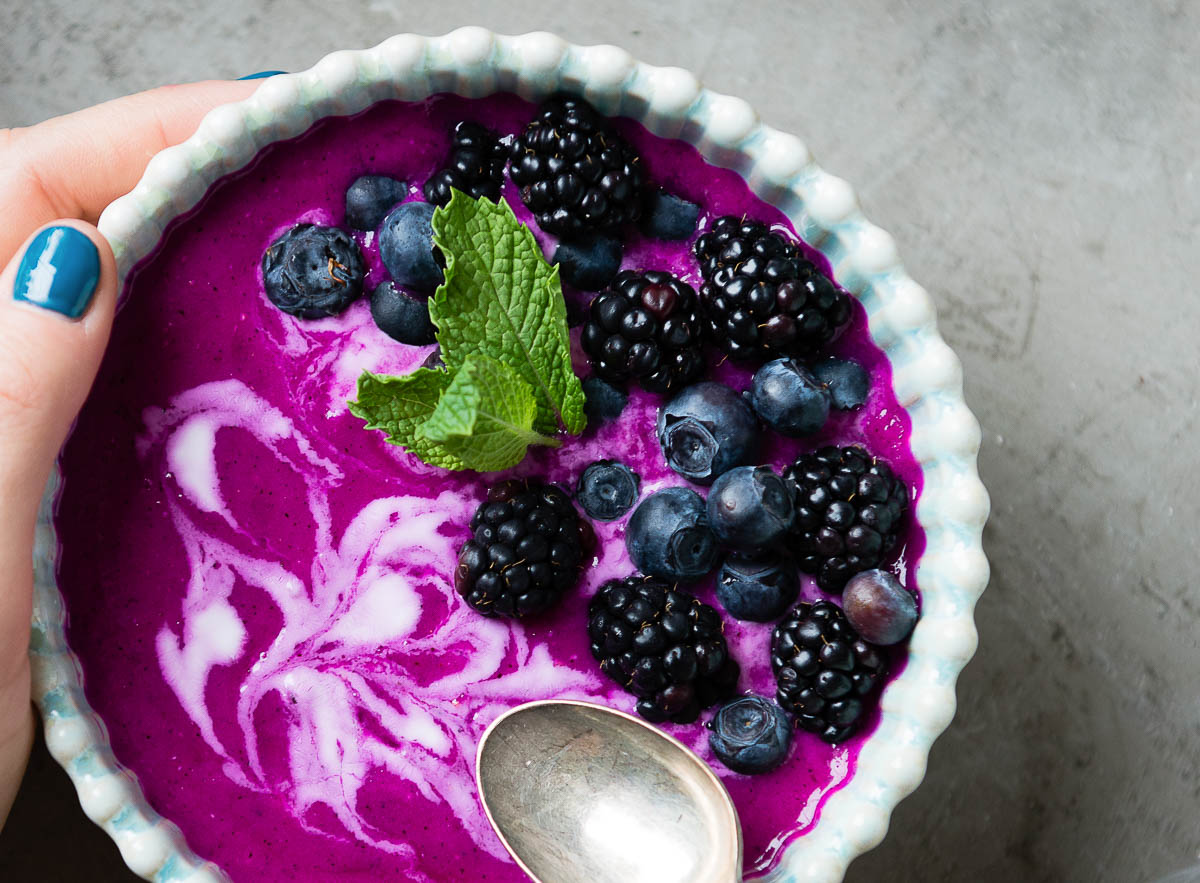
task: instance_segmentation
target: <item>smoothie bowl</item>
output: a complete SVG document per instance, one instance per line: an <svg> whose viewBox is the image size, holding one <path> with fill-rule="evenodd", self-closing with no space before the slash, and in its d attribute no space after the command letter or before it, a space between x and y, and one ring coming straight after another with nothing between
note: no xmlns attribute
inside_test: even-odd
<svg viewBox="0 0 1200 883"><path fill-rule="evenodd" d="M470 27L436 39L400 35L369 51L336 53L304 73L271 78L248 100L213 111L190 140L153 158L140 185L101 217L124 283L111 351L53 477L39 526L32 659L48 747L74 779L85 812L112 835L131 869L150 880L523 879L488 826L474 789L477 738L498 715L527 699L582 699L641 714L696 751L721 777L741 815L748 878L838 881L851 860L883 839L892 807L921 781L930 745L953 717L955 679L976 648L972 609L988 578L980 537L989 502L974 467L980 429L962 401L960 363L937 335L930 298L899 266L891 237L862 218L848 185L817 168L798 139L763 126L746 102L708 92L686 71L643 66L615 47L575 47L545 33L508 38ZM723 728L763 722L747 747Z"/></svg>

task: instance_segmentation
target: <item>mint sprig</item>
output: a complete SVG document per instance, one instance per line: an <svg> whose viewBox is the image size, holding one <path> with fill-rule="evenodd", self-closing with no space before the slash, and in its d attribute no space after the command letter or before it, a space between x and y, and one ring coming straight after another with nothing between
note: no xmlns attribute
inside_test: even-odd
<svg viewBox="0 0 1200 883"><path fill-rule="evenodd" d="M401 445L429 464L452 470L496 471L518 464L531 444L556 445L560 429L576 435L585 427L583 390L571 366L565 306L557 269L547 263L531 231L519 222L507 203L477 200L455 190L448 205L435 211L433 219L434 240L446 260L445 280L430 301L430 312L446 370L421 369L401 377L363 373L358 382L357 400L349 402L350 412L366 421L366 429L384 430L389 442Z"/></svg>
<svg viewBox="0 0 1200 883"><path fill-rule="evenodd" d="M436 211L432 220L435 243L446 257L445 281L430 301L430 313L448 370L457 370L471 354L481 353L511 366L533 389L537 405L536 428L543 433L555 432L560 428L577 435L585 426L583 391L571 367L566 312L557 268L546 261L530 229L519 222L508 203L476 200L456 190L447 206Z"/></svg>

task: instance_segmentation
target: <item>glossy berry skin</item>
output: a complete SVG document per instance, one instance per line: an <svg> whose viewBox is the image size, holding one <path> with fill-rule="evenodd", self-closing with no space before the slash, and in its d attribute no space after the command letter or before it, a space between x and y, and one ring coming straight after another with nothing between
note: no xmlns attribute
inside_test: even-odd
<svg viewBox="0 0 1200 883"><path fill-rule="evenodd" d="M739 551L758 551L777 544L786 534L792 524L794 516L792 500L787 486L771 467L766 465L735 467L720 475L712 486L706 501L706 511L710 526L722 544Z"/></svg>
<svg viewBox="0 0 1200 883"><path fill-rule="evenodd" d="M870 390L870 381L869 374L861 364L851 360L829 358L817 362L812 367L812 375L828 389L833 407L845 411L853 410L865 404Z"/></svg>
<svg viewBox="0 0 1200 883"><path fill-rule="evenodd" d="M781 358L766 363L754 375L751 391L751 404L756 414L769 426L782 435L796 437L814 434L824 426L830 412L831 398L829 390L810 372L792 358Z"/></svg>
<svg viewBox="0 0 1200 883"><path fill-rule="evenodd" d="M393 209L383 221L379 236L380 257L396 285L423 293L432 293L444 280L440 252L435 253L431 223L435 207L425 202L406 202Z"/></svg>
<svg viewBox="0 0 1200 883"><path fill-rule="evenodd" d="M345 224L351 228L364 231L374 231L393 207L408 196L408 188L405 182L387 176L377 175L364 175L356 179L347 190L345 196Z"/></svg>
<svg viewBox="0 0 1200 883"><path fill-rule="evenodd" d="M637 713L652 722L692 723L702 710L732 695L741 670L729 652L718 612L688 593L655 579L636 576L605 582L589 604L588 627L590 649L605 675L637 697Z"/></svg>
<svg viewBox="0 0 1200 883"><path fill-rule="evenodd" d="M584 408L589 427L593 428L619 418L628 402L628 394L602 378L591 376L581 381L585 399Z"/></svg>
<svg viewBox="0 0 1200 883"><path fill-rule="evenodd" d="M707 522L704 500L693 490L672 486L644 498L631 515L626 528L625 542L632 561L641 573L675 582L694 582L709 573L715 565L718 552L717 540Z"/></svg>
<svg viewBox="0 0 1200 883"><path fill-rule="evenodd" d="M279 236L264 253L262 265L265 292L269 300L282 311L303 319L314 319L337 315L361 295L365 270L362 254L353 238L342 229L300 223Z"/></svg>
<svg viewBox="0 0 1200 883"><path fill-rule="evenodd" d="M430 318L427 298L414 296L400 290L390 281L384 281L373 290L370 299L371 314L378 327L386 334L401 343L418 346L435 343L435 328Z"/></svg>
<svg viewBox="0 0 1200 883"><path fill-rule="evenodd" d="M444 206L449 203L454 188L475 198L486 198L494 202L499 199L503 182L503 171L508 157L509 145L497 137L495 133L478 123L471 121L460 121L454 127L450 152L442 168L433 173L424 185L423 193L427 202L436 206Z"/></svg>
<svg viewBox="0 0 1200 883"><path fill-rule="evenodd" d="M736 772L749 775L761 774L776 768L786 759L792 738L793 724L787 713L777 704L769 699L754 694L735 698L721 706L708 724L710 748L725 766Z"/></svg>
<svg viewBox="0 0 1200 883"><path fill-rule="evenodd" d="M656 190L647 194L640 224L641 231L646 237L666 241L677 241L686 240L695 232L700 214L700 206L662 190Z"/></svg>
<svg viewBox="0 0 1200 883"><path fill-rule="evenodd" d="M701 304L707 318L711 340L736 360L765 359L788 355L809 355L830 341L851 316L849 298L802 255L796 243L762 222L724 215L696 240L694 248L705 282L700 291Z"/></svg>
<svg viewBox="0 0 1200 883"><path fill-rule="evenodd" d="M574 240L561 242L556 249L553 262L559 266L561 279L564 283L584 291L599 291L609 284L620 268L624 248L620 241L612 237L597 234Z"/></svg>
<svg viewBox="0 0 1200 883"><path fill-rule="evenodd" d="M730 554L718 570L715 590L717 598L728 614L739 621L768 622L778 619L797 599L799 587L795 564L787 557L775 551L753 556Z"/></svg>
<svg viewBox="0 0 1200 883"><path fill-rule="evenodd" d="M918 619L916 599L891 572L875 569L857 574L848 581L842 593L843 607L847 619L865 640L881 646L893 645L905 640L911 633Z"/></svg>
<svg viewBox="0 0 1200 883"><path fill-rule="evenodd" d="M626 270L617 274L608 290L593 298L581 336L581 345L597 375L613 382L635 381L648 391L663 393L679 390L696 380L705 369L702 351L703 330L694 289L675 277L660 271L637 272Z"/></svg>
<svg viewBox="0 0 1200 883"><path fill-rule="evenodd" d="M752 459L756 453L759 434L758 424L750 408L739 394L723 384L705 381L689 386L659 410L656 430L668 467L693 482L702 485L711 484L721 474Z"/></svg>
<svg viewBox="0 0 1200 883"><path fill-rule="evenodd" d="M828 446L800 457L784 470L783 476L792 493L795 515L792 533L792 549L801 570L816 576L817 584L827 592L840 592L848 579L856 573L878 567L896 543L909 505L908 488L896 477L887 463L872 456L860 446L837 447Z"/></svg>
<svg viewBox="0 0 1200 883"><path fill-rule="evenodd" d="M607 120L581 98L561 93L548 99L512 145L510 176L542 230L568 239L592 232L615 232L640 216L643 182L640 158L629 144L611 128Z"/></svg>
<svg viewBox="0 0 1200 883"><path fill-rule="evenodd" d="M827 601L813 603L801 602L774 629L771 646L771 660L777 686L777 698L781 706L792 712L798 725L829 743L839 743L853 735L876 700L875 694L886 673L886 661L881 652L858 635L837 606Z"/></svg>
<svg viewBox="0 0 1200 883"><path fill-rule="evenodd" d="M473 608L484 615L520 618L541 614L557 604L563 595L577 584L594 540L590 525L580 519L565 491L537 481L508 480L492 487L470 522L472 537L461 548L455 573L455 590Z"/></svg>
<svg viewBox="0 0 1200 883"><path fill-rule="evenodd" d="M600 460L588 465L579 478L576 494L576 500L588 516L597 521L613 521L618 519L632 508L638 497L639 477L625 464L612 460Z"/></svg>

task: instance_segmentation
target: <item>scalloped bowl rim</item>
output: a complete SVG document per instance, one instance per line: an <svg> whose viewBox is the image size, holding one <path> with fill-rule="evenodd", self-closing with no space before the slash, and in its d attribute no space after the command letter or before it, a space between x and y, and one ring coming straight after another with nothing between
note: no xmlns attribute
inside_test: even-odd
<svg viewBox="0 0 1200 883"><path fill-rule="evenodd" d="M190 139L153 157L137 187L105 209L98 224L116 254L120 279L155 246L168 221L195 205L215 180L247 164L265 144L300 134L321 117L354 113L384 98L419 99L440 91L474 97L507 90L534 100L562 87L581 92L604 113L635 118L656 135L688 141L710 162L739 171L755 193L788 214L800 236L827 255L841 284L863 301L872 337L892 362L894 390L913 422L910 443L925 477L917 509L928 542L917 571L924 604L904 671L884 690L879 728L863 745L852 780L827 799L813 828L787 846L767 882L837 883L851 861L883 840L893 808L922 781L931 744L950 722L956 709L955 681L978 645L972 611L990 576L980 537L990 504L977 472L980 427L963 400L961 363L937 333L932 299L902 268L891 236L865 219L848 184L817 167L802 140L764 125L746 101L707 90L686 70L645 65L617 46L578 46L544 32L507 36L469 26L439 37L399 34L370 49L333 52L307 71L267 78L250 98L211 110ZM57 542L51 515L61 478L56 465L41 506L35 542L35 592L31 650L34 697L43 717L48 749L72 778L85 813L115 840L127 865L143 878L161 883L221 883L229 879L222 870L192 853L178 827L151 809L134 775L115 760L104 724L85 699L79 661L66 643L64 602L55 580Z"/></svg>

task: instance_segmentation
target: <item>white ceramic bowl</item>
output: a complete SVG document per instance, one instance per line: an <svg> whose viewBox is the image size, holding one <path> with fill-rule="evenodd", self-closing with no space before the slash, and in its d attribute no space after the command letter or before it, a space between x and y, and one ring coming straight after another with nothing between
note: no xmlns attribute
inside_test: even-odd
<svg viewBox="0 0 1200 883"><path fill-rule="evenodd" d="M891 360L896 397L912 417L911 449L924 470L924 487L916 509L928 541L918 569L924 611L911 639L909 663L882 694L882 722L861 750L854 778L827 800L814 827L787 848L768 881L840 881L850 861L883 840L892 808L922 780L931 744L954 717L956 678L977 647L973 610L990 573L980 540L990 503L976 471L980 427L962 399L961 363L937 333L932 299L900 266L893 237L864 219L849 184L817 167L802 141L764 125L746 101L708 91L686 70L643 65L617 46L575 46L545 32L503 37L473 26L436 38L400 34L372 49L331 53L308 71L267 79L251 98L212 110L192 138L153 157L138 187L106 208L98 225L113 247L121 277L153 249L168 221L193 207L215 180L247 164L265 144L299 135L320 117L354 113L384 98L419 99L445 90L471 97L507 90L535 100L561 88L581 92L605 114L631 117L659 136L684 139L711 162L740 171L755 192L787 213L801 236L828 256L839 281L865 304L871 336ZM85 813L113 837L130 869L149 880L214 883L228 879L219 868L194 856L177 827L150 808L135 777L115 761L104 725L83 697L79 662L65 642L63 600L55 582L56 541L51 513L60 477L54 475L43 503L35 549L35 605L31 651L35 698L42 712L49 750L71 775Z"/></svg>

